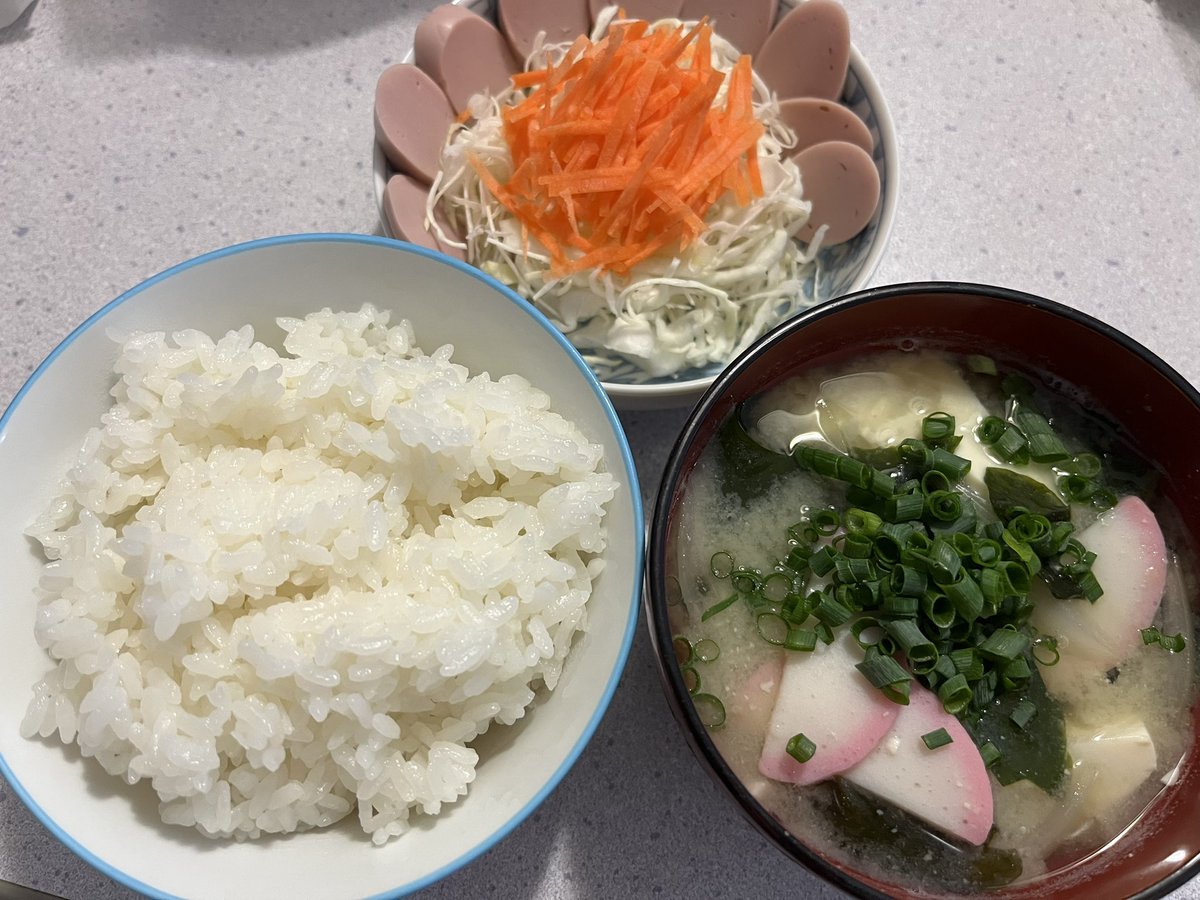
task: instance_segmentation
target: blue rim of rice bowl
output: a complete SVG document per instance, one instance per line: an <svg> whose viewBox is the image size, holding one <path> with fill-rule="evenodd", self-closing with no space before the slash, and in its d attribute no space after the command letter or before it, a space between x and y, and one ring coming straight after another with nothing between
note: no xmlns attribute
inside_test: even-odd
<svg viewBox="0 0 1200 900"><path fill-rule="evenodd" d="M629 656L638 616L645 539L641 493L631 450L618 416L594 373L567 339L543 315L509 288L472 266L438 252L385 237L336 233L312 233L279 236L254 240L213 251L178 264L150 278L115 298L76 327L38 366L22 386L0 418L0 443L13 413L41 376L77 338L96 325L108 314L149 287L199 265L247 251L280 244L337 243L374 245L433 259L488 285L528 314L537 325L551 335L585 377L619 441L622 463L632 502L634 517L634 550L633 594L617 660L595 711L566 759L522 809L485 839L442 868L412 882L373 896L370 900L397 897L425 888L472 862L516 829L550 794L570 770L592 738L611 701ZM119 882L154 898L175 898L120 871L85 848L46 814L16 777L0 753L0 772L24 804L60 842L93 867Z"/></svg>

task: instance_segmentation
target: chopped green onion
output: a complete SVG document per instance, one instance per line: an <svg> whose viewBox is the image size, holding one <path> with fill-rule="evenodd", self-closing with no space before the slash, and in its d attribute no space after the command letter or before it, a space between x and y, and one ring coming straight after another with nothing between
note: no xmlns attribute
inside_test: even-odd
<svg viewBox="0 0 1200 900"><path fill-rule="evenodd" d="M932 468L956 482L962 480L971 468L971 460L961 457L941 447L937 447L933 451Z"/></svg>
<svg viewBox="0 0 1200 900"><path fill-rule="evenodd" d="M986 767L990 767L1002 757L1000 751L992 742L988 741L979 747L979 751Z"/></svg>
<svg viewBox="0 0 1200 900"><path fill-rule="evenodd" d="M985 568L978 571L978 582L984 601L982 616L989 617L995 615L1006 596L1007 580L1005 575L1000 571L994 568Z"/></svg>
<svg viewBox="0 0 1200 900"><path fill-rule="evenodd" d="M938 411L925 416L922 423L922 439L932 447L945 446L949 442L958 437L955 433L956 421L954 416L946 412Z"/></svg>
<svg viewBox="0 0 1200 900"><path fill-rule="evenodd" d="M892 495L893 487L891 477L845 454L809 445L801 444L793 449L792 456L795 462L802 467L818 474L837 479L869 491L876 496L884 499Z"/></svg>
<svg viewBox="0 0 1200 900"><path fill-rule="evenodd" d="M868 651L863 661L855 665L873 686L882 690L895 702L907 704L908 684L912 677L893 657L882 655L876 648ZM902 689L903 700L896 699Z"/></svg>
<svg viewBox="0 0 1200 900"><path fill-rule="evenodd" d="M810 568L809 561L813 551L810 545L798 544L791 548L784 562L787 567L799 575L805 574Z"/></svg>
<svg viewBox="0 0 1200 900"><path fill-rule="evenodd" d="M897 594L903 596L920 597L926 592L928 580L924 572L917 569L912 566L902 564L893 568L889 576L889 583L892 590Z"/></svg>
<svg viewBox="0 0 1200 900"><path fill-rule="evenodd" d="M909 438L902 441L898 447L901 459L919 471L923 472L932 466L932 449L922 440L914 438Z"/></svg>
<svg viewBox="0 0 1200 900"><path fill-rule="evenodd" d="M1014 560L1007 560L998 564L996 569L1003 574L1010 588L1009 593L1026 595L1031 588L1032 580L1028 567Z"/></svg>
<svg viewBox="0 0 1200 900"><path fill-rule="evenodd" d="M848 532L852 534L862 534L869 538L874 537L879 531L883 523L883 519L875 513L859 508L852 508L844 515L844 523Z"/></svg>
<svg viewBox="0 0 1200 900"><path fill-rule="evenodd" d="M934 645L922 632L919 626L913 621L909 619L900 619L884 623L884 629L895 641L901 651L912 664L936 662L938 653Z"/></svg>
<svg viewBox="0 0 1200 900"><path fill-rule="evenodd" d="M739 595L735 593L705 609L701 616L701 623L707 620L731 606L739 599Z"/></svg>
<svg viewBox="0 0 1200 900"><path fill-rule="evenodd" d="M1029 665L1024 656L1019 656L1000 665L1001 680L1006 689L1018 688L1027 682L1032 673Z"/></svg>
<svg viewBox="0 0 1200 900"><path fill-rule="evenodd" d="M1102 486L1093 478L1077 474L1069 474L1058 478L1058 484L1059 490L1069 502L1078 503L1087 503Z"/></svg>
<svg viewBox="0 0 1200 900"><path fill-rule="evenodd" d="M879 611L886 616L910 619L916 617L920 610L919 597L891 593L886 596L879 605Z"/></svg>
<svg viewBox="0 0 1200 900"><path fill-rule="evenodd" d="M810 760L814 756L817 749L816 744L801 732L790 738L785 747L787 754L799 763L804 763Z"/></svg>
<svg viewBox="0 0 1200 900"><path fill-rule="evenodd" d="M965 676L961 673L957 673L946 680L943 684L938 687L937 693L946 712L952 715L957 715L967 708L973 698L973 692Z"/></svg>
<svg viewBox="0 0 1200 900"><path fill-rule="evenodd" d="M761 574L755 570L743 567L731 570L730 577L731 583L734 589L742 593L752 593L759 590L763 580Z"/></svg>
<svg viewBox="0 0 1200 900"><path fill-rule="evenodd" d="M840 557L835 560L835 571L837 580L841 583L846 584L862 583L876 580L878 575L870 559L866 558L852 558Z"/></svg>
<svg viewBox="0 0 1200 900"><path fill-rule="evenodd" d="M977 581L969 574L964 573L959 580L949 583L939 585L948 598L962 620L969 623L976 620L984 609L984 595Z"/></svg>
<svg viewBox="0 0 1200 900"><path fill-rule="evenodd" d="M952 489L952 479L945 473L936 468L931 468L921 476L919 483L921 490L927 495L942 491L948 491Z"/></svg>
<svg viewBox="0 0 1200 900"><path fill-rule="evenodd" d="M701 677L696 669L689 664L681 669L681 673L686 689L690 695L695 695L699 690L701 686Z"/></svg>
<svg viewBox="0 0 1200 900"><path fill-rule="evenodd" d="M756 617L756 631L761 639L774 646L782 646L785 642L790 629L786 620L776 612L763 612Z"/></svg>
<svg viewBox="0 0 1200 900"><path fill-rule="evenodd" d="M867 559L871 557L873 548L873 541L865 535L860 533L847 533L840 541L842 554L847 558L856 559Z"/></svg>
<svg viewBox="0 0 1200 900"><path fill-rule="evenodd" d="M808 561L810 569L815 576L822 578L834 570L837 557L836 551L829 545L821 547L810 556Z"/></svg>
<svg viewBox="0 0 1200 900"><path fill-rule="evenodd" d="M853 612L830 594L824 594L820 602L812 613L820 622L832 628L846 623L852 618Z"/></svg>
<svg viewBox="0 0 1200 900"><path fill-rule="evenodd" d="M704 638L694 644L692 648L696 658L703 662L711 662L716 660L720 655L720 648L716 641L708 638Z"/></svg>
<svg viewBox="0 0 1200 900"><path fill-rule="evenodd" d="M1001 418L988 415L977 429L976 434L980 441L1004 462L1019 462L1023 455L1027 455L1027 440L1020 430L1010 425Z"/></svg>
<svg viewBox="0 0 1200 900"><path fill-rule="evenodd" d="M926 495L924 507L929 516L939 522L953 522L961 516L963 508L963 499L961 494L952 490L938 490Z"/></svg>
<svg viewBox="0 0 1200 900"><path fill-rule="evenodd" d="M919 520L924 513L925 505L925 498L922 494L909 493L907 494L899 494L888 499L885 503L884 515L889 522L896 523L908 521Z"/></svg>
<svg viewBox="0 0 1200 900"><path fill-rule="evenodd" d="M984 677L975 682L972 689L973 693L973 705L980 710L994 699L999 681L999 675L993 670L985 672Z"/></svg>
<svg viewBox="0 0 1200 900"><path fill-rule="evenodd" d="M1034 640L1032 646L1032 653L1036 661L1043 666L1056 666L1062 657L1057 647L1057 639L1048 635L1041 635Z"/></svg>
<svg viewBox="0 0 1200 900"><path fill-rule="evenodd" d="M810 652L816 648L818 636L814 629L791 627L788 632L783 645L786 649L793 651Z"/></svg>
<svg viewBox="0 0 1200 900"><path fill-rule="evenodd" d="M725 551L718 551L711 556L710 563L710 570L713 576L719 579L729 578L735 567L735 562L733 556Z"/></svg>
<svg viewBox="0 0 1200 900"><path fill-rule="evenodd" d="M1175 653L1182 652L1186 647L1186 638L1181 632L1173 635L1161 635L1159 641L1159 646L1169 652Z"/></svg>
<svg viewBox="0 0 1200 900"><path fill-rule="evenodd" d="M811 544L816 542L820 536L812 526L809 521L806 519L788 527L787 534L790 540L803 544Z"/></svg>
<svg viewBox="0 0 1200 900"><path fill-rule="evenodd" d="M786 573L776 571L770 574L763 580L760 590L763 596L772 603L782 603L791 591L793 586L792 580Z"/></svg>
<svg viewBox="0 0 1200 900"><path fill-rule="evenodd" d="M921 739L927 748L931 750L935 750L941 747L952 743L953 739L944 727L922 735Z"/></svg>
<svg viewBox="0 0 1200 900"><path fill-rule="evenodd" d="M1071 455L1051 427L1047 419L1039 413L1026 407L1021 407L1013 414L1013 422L1024 434L1028 443L1031 460L1040 463L1053 463L1068 459Z"/></svg>
<svg viewBox="0 0 1200 900"><path fill-rule="evenodd" d="M882 624L874 618L869 616L862 616L853 622L850 629L852 635L863 651L878 645L880 639L885 635ZM867 638L862 637L865 632L872 632Z"/></svg>
<svg viewBox="0 0 1200 900"><path fill-rule="evenodd" d="M699 693L692 696L693 705L702 723L709 728L717 728L722 726L726 719L726 711L724 705L716 696L706 693Z"/></svg>
<svg viewBox="0 0 1200 900"><path fill-rule="evenodd" d="M835 533L841 526L841 517L835 509L826 507L812 511L809 516L811 524L821 536L829 536Z"/></svg>
<svg viewBox="0 0 1200 900"><path fill-rule="evenodd" d="M953 677L957 672L954 664L950 656L944 654L939 656L932 670L943 680Z"/></svg>
<svg viewBox="0 0 1200 900"><path fill-rule="evenodd" d="M1173 635L1162 634L1156 626L1151 626L1141 630L1141 635L1145 645L1158 644L1162 649L1173 653L1182 652L1186 647L1186 637L1181 633Z"/></svg>
<svg viewBox="0 0 1200 900"><path fill-rule="evenodd" d="M693 648L689 640L683 636L675 636L673 639L673 646L677 663L681 666L687 665L691 660L693 656Z"/></svg>
<svg viewBox="0 0 1200 900"><path fill-rule="evenodd" d="M1089 571L1079 577L1078 582L1079 594L1093 604L1103 595L1103 589L1093 572Z"/></svg>
<svg viewBox="0 0 1200 900"><path fill-rule="evenodd" d="M936 627L943 628L948 627L957 618L957 613L951 600L943 593L939 591L925 593L921 599L921 608L925 615Z"/></svg>
<svg viewBox="0 0 1200 900"><path fill-rule="evenodd" d="M1102 470L1102 462L1099 456L1093 453L1080 453L1071 458L1071 460L1062 467L1070 473L1088 478L1096 478Z"/></svg>
<svg viewBox="0 0 1200 900"><path fill-rule="evenodd" d="M665 581L666 593L666 601L669 606L677 606L683 602L683 595L682 588L678 579L674 576L668 576Z"/></svg>
<svg viewBox="0 0 1200 900"><path fill-rule="evenodd" d="M1029 649L1031 641L1027 634L1011 629L1001 628L991 633L977 648L980 654L989 659L1002 662L1012 660L1019 656Z"/></svg>
<svg viewBox="0 0 1200 900"><path fill-rule="evenodd" d="M985 416L975 430L975 434L978 440L983 444L990 447L998 441L1009 427L1003 419L994 415Z"/></svg>
<svg viewBox="0 0 1200 900"><path fill-rule="evenodd" d="M969 647L952 650L949 654L949 658L953 662L956 674L963 674L969 683L977 681L983 677L985 672L983 661L976 648Z"/></svg>
<svg viewBox="0 0 1200 900"><path fill-rule="evenodd" d="M1028 699L1022 698L1016 705L1009 717L1014 724L1019 728L1024 730L1026 725L1031 721L1036 714L1038 708Z"/></svg>

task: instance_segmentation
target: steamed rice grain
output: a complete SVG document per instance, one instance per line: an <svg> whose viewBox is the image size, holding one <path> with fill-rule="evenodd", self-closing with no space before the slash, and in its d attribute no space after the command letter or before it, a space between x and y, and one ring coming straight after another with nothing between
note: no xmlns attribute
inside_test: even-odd
<svg viewBox="0 0 1200 900"><path fill-rule="evenodd" d="M465 795L479 758L468 744L495 723L510 724L524 716L539 688L554 689L575 634L587 626L587 603L605 545L604 511L617 489L598 446L549 406L549 397L518 376L473 375L452 360L449 345L423 354L407 321L390 327L387 314L365 305L360 311L282 319L284 355L255 340L249 326L215 340L197 331L122 335L113 405L87 437L59 495L29 530L46 554L35 634L57 665L36 687L21 731L27 736L58 736L131 784L147 779L159 796L162 819L216 837L254 837L329 825L357 809L360 825L379 844L406 831L413 812L432 814Z"/></svg>

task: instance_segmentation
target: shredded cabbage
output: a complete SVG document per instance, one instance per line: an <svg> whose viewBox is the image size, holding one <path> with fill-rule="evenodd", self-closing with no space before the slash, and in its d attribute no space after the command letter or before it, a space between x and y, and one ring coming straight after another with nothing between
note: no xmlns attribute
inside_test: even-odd
<svg viewBox="0 0 1200 900"><path fill-rule="evenodd" d="M429 194L427 220L445 243L464 249L467 260L532 301L568 337L603 380L638 383L730 360L777 322L817 302L802 289L806 280L814 277L821 233L806 248L794 238L809 219L811 204L803 199L799 168L783 152L795 139L780 119L778 105L762 81L754 75L754 112L766 129L757 146L764 193L743 208L728 192L707 211L705 233L676 255L653 255L624 276L589 270L562 277L552 275L549 253L486 188L467 160L471 153L503 184L511 175L514 165L503 135L502 110L524 98L524 92L511 86L496 96L476 95L469 104L473 121L454 127L442 151L440 170ZM712 43L713 67L728 74L740 55L731 44L714 33ZM537 43L525 67L534 70L562 57L570 45ZM437 204L463 239L446 234L432 214ZM600 39L614 19L612 13L600 17L590 38ZM664 19L653 27L675 27L679 20ZM724 86L713 104L724 102Z"/></svg>

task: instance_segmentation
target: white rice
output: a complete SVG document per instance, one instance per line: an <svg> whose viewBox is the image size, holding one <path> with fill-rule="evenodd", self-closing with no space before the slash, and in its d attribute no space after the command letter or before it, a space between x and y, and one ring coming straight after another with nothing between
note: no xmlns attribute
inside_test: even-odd
<svg viewBox="0 0 1200 900"><path fill-rule="evenodd" d="M72 743L131 784L147 778L159 796L162 819L217 837L249 837L329 825L357 809L360 825L378 844L407 830L413 810L432 815L467 792L478 760L468 743L495 722L510 724L523 717L540 687L554 688L576 631L586 627L586 603L602 563L604 508L617 486L603 465L602 449L549 407L548 397L520 377L475 375L451 361L450 345L424 355L407 321L389 328L388 315L365 305L360 311L281 320L286 356L256 341L249 326L215 341L198 331L122 336L113 406L88 434L59 496L30 529L47 556L35 632L57 666L37 686L21 731Z"/></svg>

